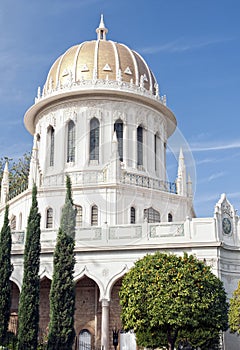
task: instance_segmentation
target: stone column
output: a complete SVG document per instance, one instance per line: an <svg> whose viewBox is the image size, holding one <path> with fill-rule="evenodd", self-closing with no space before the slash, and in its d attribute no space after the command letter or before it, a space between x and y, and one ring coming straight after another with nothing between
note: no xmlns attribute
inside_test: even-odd
<svg viewBox="0 0 240 350"><path fill-rule="evenodd" d="M109 301L106 299L102 299L102 313L101 332L101 345L103 349L104 350L109 350Z"/></svg>

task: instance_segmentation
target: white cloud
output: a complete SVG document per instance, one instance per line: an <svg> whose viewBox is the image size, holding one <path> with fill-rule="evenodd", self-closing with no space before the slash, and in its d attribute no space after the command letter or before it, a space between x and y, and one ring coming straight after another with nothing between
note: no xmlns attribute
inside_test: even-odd
<svg viewBox="0 0 240 350"><path fill-rule="evenodd" d="M236 149L240 148L240 140L235 140L237 141L232 141L219 144L215 143L207 144L207 142L205 143L192 143L190 146L191 151L194 152L216 151L223 150L227 150Z"/></svg>

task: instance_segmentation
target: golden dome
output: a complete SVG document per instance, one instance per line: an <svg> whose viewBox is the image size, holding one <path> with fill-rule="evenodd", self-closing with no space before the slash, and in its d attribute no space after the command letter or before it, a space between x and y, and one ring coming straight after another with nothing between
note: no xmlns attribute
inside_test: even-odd
<svg viewBox="0 0 240 350"><path fill-rule="evenodd" d="M155 95L158 89L156 79L148 66L142 57L136 52L128 48L126 45L114 42L106 39L106 35L108 31L103 22L103 17L101 17L100 25L96 30L98 36L97 40L83 42L70 48L56 60L50 69L44 88L47 91L53 91L68 85L69 82L94 81L114 81L127 84L145 89Z"/></svg>

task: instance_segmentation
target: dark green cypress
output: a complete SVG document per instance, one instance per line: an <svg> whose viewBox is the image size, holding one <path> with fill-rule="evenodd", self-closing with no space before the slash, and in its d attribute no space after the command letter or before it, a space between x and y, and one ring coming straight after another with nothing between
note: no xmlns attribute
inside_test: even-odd
<svg viewBox="0 0 240 350"><path fill-rule="evenodd" d="M20 296L18 319L19 323L18 334L18 350L36 350L38 342L39 312L39 298L40 280L39 276L40 256L41 249L40 238L40 221L41 217L38 211L37 192L37 188L35 183L32 190L32 204L29 215L28 220L26 238L24 253L24 271L22 288Z"/></svg>
<svg viewBox="0 0 240 350"><path fill-rule="evenodd" d="M9 320L10 316L11 300L11 286L10 277L13 269L11 263L11 248L12 242L8 216L9 212L8 206L6 206L3 226L0 235L0 316L0 345L4 345L6 338L8 327Z"/></svg>
<svg viewBox="0 0 240 350"><path fill-rule="evenodd" d="M69 177L67 175L66 185L67 189L65 203L63 209L54 255L54 268L50 294L50 316L49 331L47 349L50 350L68 350L72 349L75 336L74 323L75 299L75 289L73 277L75 261L74 246L75 248L75 213L71 193L71 182Z"/></svg>

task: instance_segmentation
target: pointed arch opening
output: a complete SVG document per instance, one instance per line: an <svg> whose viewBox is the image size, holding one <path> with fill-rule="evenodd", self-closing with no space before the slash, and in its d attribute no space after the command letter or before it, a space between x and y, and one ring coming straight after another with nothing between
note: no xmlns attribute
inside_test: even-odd
<svg viewBox="0 0 240 350"><path fill-rule="evenodd" d="M136 211L135 207L131 207L130 210L130 222L131 224L135 224L136 222Z"/></svg>
<svg viewBox="0 0 240 350"><path fill-rule="evenodd" d="M46 228L53 228L53 210L52 208L48 208L46 211Z"/></svg>
<svg viewBox="0 0 240 350"><path fill-rule="evenodd" d="M143 165L143 128L140 124L137 129L137 165L140 169Z"/></svg>
<svg viewBox="0 0 240 350"><path fill-rule="evenodd" d="M93 205L91 208L91 226L98 226L98 209L97 205Z"/></svg>

